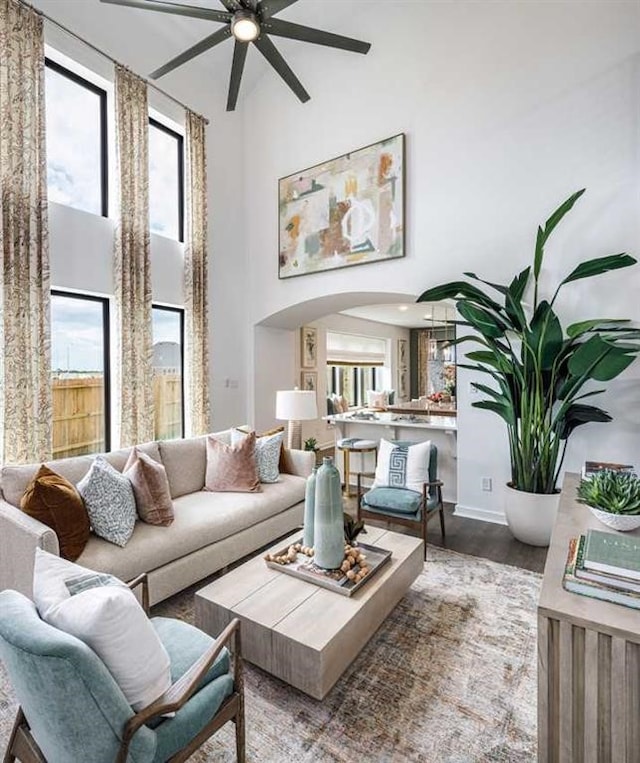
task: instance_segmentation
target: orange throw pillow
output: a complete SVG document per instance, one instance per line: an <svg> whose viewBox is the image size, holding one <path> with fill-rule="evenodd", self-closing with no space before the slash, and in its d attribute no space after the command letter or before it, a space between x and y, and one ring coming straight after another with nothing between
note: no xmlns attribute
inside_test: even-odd
<svg viewBox="0 0 640 763"><path fill-rule="evenodd" d="M207 462L205 482L205 490L216 492L257 492L261 491L255 455L255 433L251 432L234 446L228 445L211 436L207 437Z"/></svg>
<svg viewBox="0 0 640 763"><path fill-rule="evenodd" d="M53 529L59 539L60 556L73 562L80 556L90 537L90 525L88 515L83 500L73 484L43 464L26 489L21 500L21 508L27 514Z"/></svg>

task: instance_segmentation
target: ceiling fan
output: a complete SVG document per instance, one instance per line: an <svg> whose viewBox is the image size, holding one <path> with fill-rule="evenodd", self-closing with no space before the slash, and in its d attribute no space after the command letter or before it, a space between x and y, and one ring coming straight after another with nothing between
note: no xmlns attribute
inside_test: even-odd
<svg viewBox="0 0 640 763"><path fill-rule="evenodd" d="M220 0L226 11L181 4L164 0L100 0L105 3L161 12L206 20L224 24L222 28L209 35L150 74L151 79L159 78L229 38L233 37L235 42L226 111L234 111L236 104L249 43L253 43L281 77L302 102L308 101L310 96L271 40L271 35L367 54L371 44L328 32L274 18L280 12L298 0Z"/></svg>

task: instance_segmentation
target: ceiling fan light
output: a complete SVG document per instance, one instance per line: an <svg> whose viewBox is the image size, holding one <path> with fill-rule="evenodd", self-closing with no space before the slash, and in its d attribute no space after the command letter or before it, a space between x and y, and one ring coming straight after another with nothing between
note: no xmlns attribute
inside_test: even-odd
<svg viewBox="0 0 640 763"><path fill-rule="evenodd" d="M260 27L257 19L255 15L248 11L237 11L231 23L231 31L236 40L243 42L250 42L256 40L260 33Z"/></svg>

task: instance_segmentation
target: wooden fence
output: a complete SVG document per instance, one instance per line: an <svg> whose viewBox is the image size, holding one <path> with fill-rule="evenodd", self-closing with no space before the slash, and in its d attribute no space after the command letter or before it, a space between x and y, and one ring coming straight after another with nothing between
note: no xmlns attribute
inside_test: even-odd
<svg viewBox="0 0 640 763"><path fill-rule="evenodd" d="M70 378L53 378L53 457L58 458L101 452L105 450L104 433L104 382L102 376ZM181 376L174 374L154 374L155 434L156 439L169 439L182 436L182 387Z"/></svg>

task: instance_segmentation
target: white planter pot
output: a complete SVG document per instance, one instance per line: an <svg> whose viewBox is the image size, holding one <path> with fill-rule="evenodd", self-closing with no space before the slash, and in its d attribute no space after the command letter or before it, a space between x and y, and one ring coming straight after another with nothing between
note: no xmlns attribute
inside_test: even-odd
<svg viewBox="0 0 640 763"><path fill-rule="evenodd" d="M506 484L505 514L509 528L515 538L522 542L530 545L543 547L549 545L552 531L557 515L560 493L552 494L537 494L518 491Z"/></svg>
<svg viewBox="0 0 640 763"><path fill-rule="evenodd" d="M614 514L589 506L590 511L601 523L616 530L625 532L637 529L640 525L640 516L636 515L620 515Z"/></svg>

